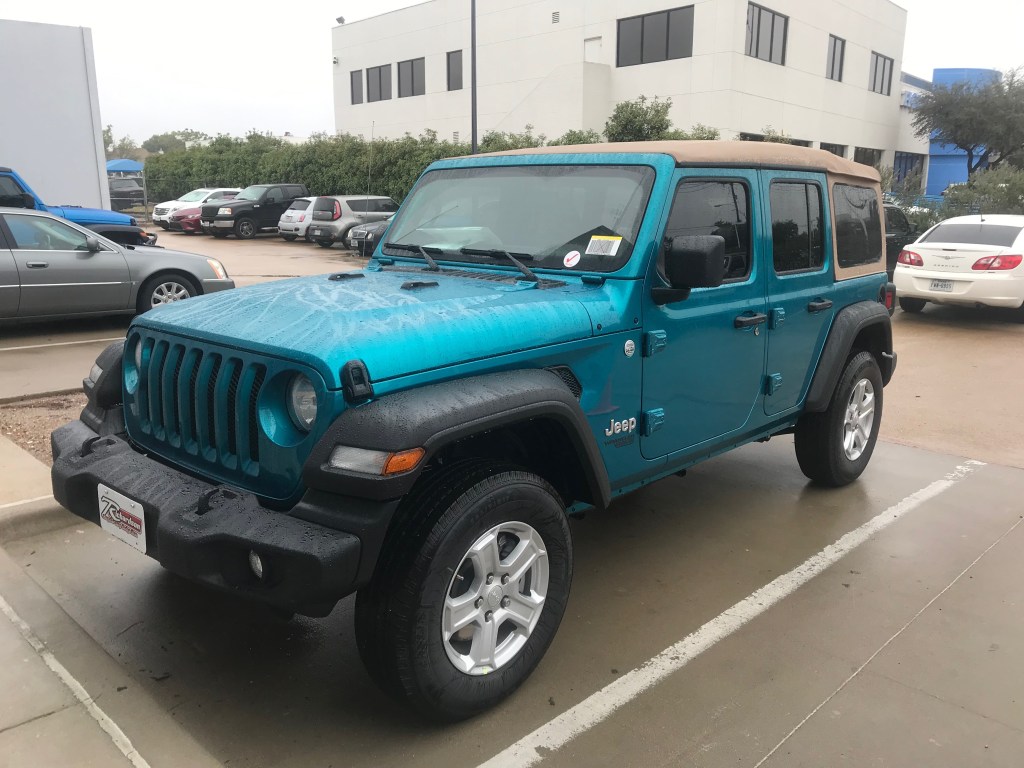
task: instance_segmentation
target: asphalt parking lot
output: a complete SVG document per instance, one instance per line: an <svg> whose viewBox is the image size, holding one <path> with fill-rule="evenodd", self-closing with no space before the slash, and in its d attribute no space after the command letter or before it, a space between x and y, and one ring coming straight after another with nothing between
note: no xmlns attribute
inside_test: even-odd
<svg viewBox="0 0 1024 768"><path fill-rule="evenodd" d="M886 397L881 441L862 479L838 492L809 487L799 472L788 437L746 447L622 499L610 510L572 523L577 566L569 608L550 652L521 690L493 712L454 727L426 726L377 692L357 660L349 598L326 619L283 619L182 581L98 530L65 515L49 500L46 468L0 437L0 463L9 479L0 489L0 602L25 625L0 620L0 652L20 653L24 666L7 669L0 713L0 765L129 765L67 685L54 684L53 658L130 742L133 765L359 766L670 765L729 766L1018 766L1024 750L1024 671L1018 656L1024 637L1021 499L1024 494L1024 405L1012 394L1022 376L1024 329L1000 314L931 307L918 317L896 313L894 331L900 366ZM355 262L339 254L316 270L300 255L290 264L320 272ZM238 254L257 244L203 241Z"/></svg>

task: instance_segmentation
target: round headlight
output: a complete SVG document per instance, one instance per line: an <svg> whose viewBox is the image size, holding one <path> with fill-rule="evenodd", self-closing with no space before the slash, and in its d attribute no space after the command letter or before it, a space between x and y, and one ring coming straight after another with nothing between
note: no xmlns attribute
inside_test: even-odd
<svg viewBox="0 0 1024 768"><path fill-rule="evenodd" d="M316 419L318 406L316 392L311 381L302 374L297 374L293 379L288 390L288 402L289 414L296 426L303 431L309 431Z"/></svg>

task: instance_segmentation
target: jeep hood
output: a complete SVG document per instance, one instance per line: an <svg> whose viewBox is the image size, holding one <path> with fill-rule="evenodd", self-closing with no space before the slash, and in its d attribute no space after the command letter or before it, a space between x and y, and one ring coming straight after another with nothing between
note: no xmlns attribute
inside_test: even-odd
<svg viewBox="0 0 1024 768"><path fill-rule="evenodd" d="M134 221L131 216L104 209L97 209L72 206L47 206L47 210L51 213L75 223L85 226L100 224L133 225Z"/></svg>
<svg viewBox="0 0 1024 768"><path fill-rule="evenodd" d="M496 275L511 277L508 273L480 272L476 278L413 269L348 273L363 276L331 281L326 275L274 282L215 294L159 307L138 318L133 325L304 363L319 371L330 389L340 388L340 371L347 361L360 358L366 365L372 380L376 381L592 336L592 320L580 299L580 293L598 289L572 281L561 287L525 288L518 282L487 279ZM438 285L409 285L418 282Z"/></svg>

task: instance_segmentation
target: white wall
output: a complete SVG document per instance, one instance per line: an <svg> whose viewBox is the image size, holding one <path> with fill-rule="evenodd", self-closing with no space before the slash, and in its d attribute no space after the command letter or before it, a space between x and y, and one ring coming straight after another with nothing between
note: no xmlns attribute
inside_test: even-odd
<svg viewBox="0 0 1024 768"><path fill-rule="evenodd" d="M0 166L9 166L18 172L48 205L70 204L109 208L109 199L91 32L85 28L0 20L0 72L5 73L0 84L4 105L0 112Z"/></svg>
<svg viewBox="0 0 1024 768"><path fill-rule="evenodd" d="M734 138L741 132L760 134L768 125L797 139L846 145L850 157L857 146L885 150L888 163L901 140L900 75L907 12L888 0L761 0L761 5L790 17L785 67L745 56L746 0L694 0L693 57L621 68L616 67L617 19L685 5L687 0L485 0L478 2L479 136L489 130L522 131L527 124L550 138L579 127L601 130L615 104L642 95L672 98L672 122L684 130L699 122L720 129L724 138ZM469 3L464 0L436 0L334 29L336 130L369 136L371 120L375 135L392 137L433 128L445 139L455 130L466 141L470 127ZM349 72L381 64L393 64L393 99L380 102L350 105ZM426 95L397 99L397 61L426 56ZM892 93L886 97L869 91L870 55L873 50L894 59ZM843 82L832 82L825 77L829 33L847 40ZM446 92L446 51L464 50L464 89ZM554 10L560 13L559 24L551 23Z"/></svg>

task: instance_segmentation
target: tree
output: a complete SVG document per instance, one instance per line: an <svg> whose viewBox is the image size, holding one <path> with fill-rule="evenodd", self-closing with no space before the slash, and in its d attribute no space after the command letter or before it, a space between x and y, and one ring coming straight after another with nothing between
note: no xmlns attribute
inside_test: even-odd
<svg viewBox="0 0 1024 768"><path fill-rule="evenodd" d="M668 115L672 102L670 98L663 101L656 97L650 100L642 95L636 99L618 103L605 126L605 135L610 142L663 140L672 131L672 123Z"/></svg>
<svg viewBox="0 0 1024 768"><path fill-rule="evenodd" d="M104 149L105 155L108 160L114 157L113 153L112 155L114 140L113 138L112 125L109 124L103 128L102 135Z"/></svg>
<svg viewBox="0 0 1024 768"><path fill-rule="evenodd" d="M574 129L568 131L561 136L549 142L549 146L562 146L586 144L600 143L602 139L601 134L595 130L589 129L578 130Z"/></svg>
<svg viewBox="0 0 1024 768"><path fill-rule="evenodd" d="M966 153L969 178L984 167L998 167L1002 162L1012 161L1024 154L1024 76L1021 69L1010 71L1000 78L979 84L960 82L947 86L938 85L918 97L914 109L913 127L918 136L931 138L940 143L957 147Z"/></svg>
<svg viewBox="0 0 1024 768"><path fill-rule="evenodd" d="M720 139L720 131L716 128L697 123L689 131L683 130L673 130L667 133L664 138L668 139L687 140L700 140L707 141Z"/></svg>
<svg viewBox="0 0 1024 768"><path fill-rule="evenodd" d="M161 134L155 134L143 142L142 148L151 153L161 153L178 150L182 150L186 148L186 143L180 138L173 133L165 133Z"/></svg>
<svg viewBox="0 0 1024 768"><path fill-rule="evenodd" d="M977 172L966 184L953 187L946 192L945 205L949 215L958 215L969 212L982 212L986 214L1024 214L1024 171L1008 165Z"/></svg>
<svg viewBox="0 0 1024 768"><path fill-rule="evenodd" d="M137 160L143 159L144 155L134 140L129 136L124 136L112 144L111 155L112 158L127 158Z"/></svg>
<svg viewBox="0 0 1024 768"><path fill-rule="evenodd" d="M792 144L793 142L793 138L783 131L776 130L770 124L761 129L764 137L762 141L771 143Z"/></svg>

